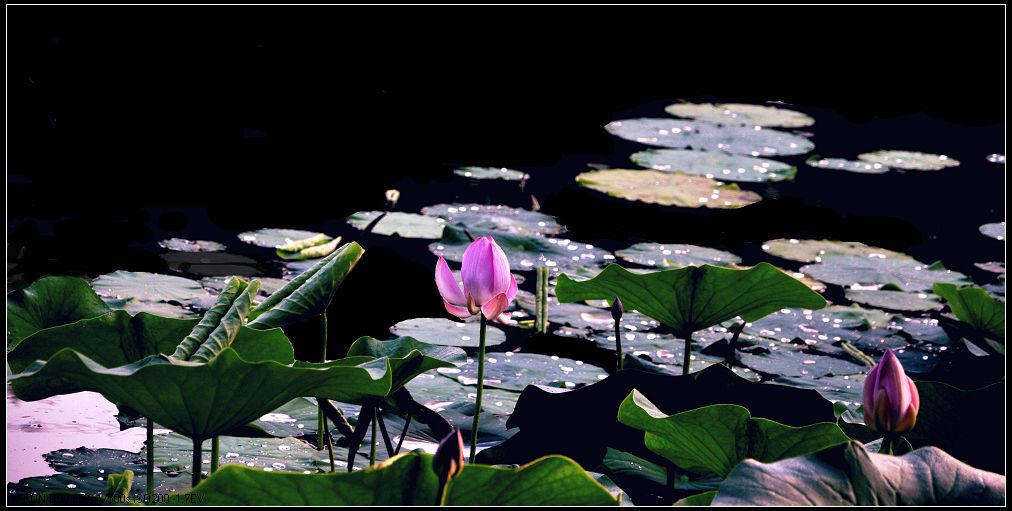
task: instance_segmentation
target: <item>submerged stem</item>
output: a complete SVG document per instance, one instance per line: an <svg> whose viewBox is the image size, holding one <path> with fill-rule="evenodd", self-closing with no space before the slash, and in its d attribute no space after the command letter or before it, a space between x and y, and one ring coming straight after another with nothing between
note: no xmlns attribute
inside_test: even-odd
<svg viewBox="0 0 1012 511"><path fill-rule="evenodd" d="M371 440L370 447L370 466L375 465L376 461L376 448L377 440L376 435L378 427L378 407L373 407L372 422Z"/></svg>
<svg viewBox="0 0 1012 511"><path fill-rule="evenodd" d="M481 313L480 322L477 385L477 391L471 435L470 446L469 463L474 463L476 454L476 449L481 410L482 406L484 371L486 336L486 328L487 320L483 312Z"/></svg>
<svg viewBox="0 0 1012 511"><path fill-rule="evenodd" d="M152 503L154 491L154 432L154 424L151 418L146 418L146 435L147 457L146 469L147 503Z"/></svg>
<svg viewBox="0 0 1012 511"><path fill-rule="evenodd" d="M728 347L728 352L726 358L726 364L728 368L732 368L736 359L736 348L739 337L745 327L745 323L743 320L737 327L733 329L733 334Z"/></svg>
<svg viewBox="0 0 1012 511"><path fill-rule="evenodd" d="M193 449L191 470L192 474L192 487L196 487L200 483L202 476L202 446L203 440L199 439L193 439Z"/></svg>
<svg viewBox="0 0 1012 511"><path fill-rule="evenodd" d="M409 413L406 418L404 426L396 447L394 451L393 455L397 455L401 449L404 440L407 434L413 417Z"/></svg>
<svg viewBox="0 0 1012 511"><path fill-rule="evenodd" d="M220 447L219 436L212 437L211 450L211 463L209 473L214 473L218 469L219 465L219 449Z"/></svg>
<svg viewBox="0 0 1012 511"><path fill-rule="evenodd" d="M683 370L682 374L685 375L689 374L690 370L691 345L692 341L692 333L690 332L684 336L685 340L685 349L683 359Z"/></svg>

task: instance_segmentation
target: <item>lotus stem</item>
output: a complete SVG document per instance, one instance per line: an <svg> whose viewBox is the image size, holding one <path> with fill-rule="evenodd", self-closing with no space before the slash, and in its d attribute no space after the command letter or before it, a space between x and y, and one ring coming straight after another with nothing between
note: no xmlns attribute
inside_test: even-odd
<svg viewBox="0 0 1012 511"><path fill-rule="evenodd" d="M193 443L192 464L191 468L192 476L192 487L196 487L200 483L202 476L202 446L203 440L194 438Z"/></svg>
<svg viewBox="0 0 1012 511"><path fill-rule="evenodd" d="M623 357L621 335L620 324L620 320L616 320L614 330L616 342L616 350L617 370L620 371L623 369Z"/></svg>
<svg viewBox="0 0 1012 511"><path fill-rule="evenodd" d="M683 359L683 375L688 375L690 371L691 343L692 345L692 333L690 332L684 336L685 340L685 347Z"/></svg>
<svg viewBox="0 0 1012 511"><path fill-rule="evenodd" d="M378 407L373 407L372 419L372 426L370 448L370 466L375 465L377 456L377 448L376 450L377 439L376 435L378 427Z"/></svg>
<svg viewBox="0 0 1012 511"><path fill-rule="evenodd" d="M547 267L539 267L537 270L537 294L536 299L537 319L536 328L537 332L543 334L547 333L548 322L548 298L549 276Z"/></svg>
<svg viewBox="0 0 1012 511"><path fill-rule="evenodd" d="M377 406L377 415L382 436L388 455L388 457L394 456L394 452L393 445L386 426L381 410Z"/></svg>
<svg viewBox="0 0 1012 511"><path fill-rule="evenodd" d="M893 455L893 445L895 440L895 436L891 434L886 434L883 439L880 447L879 454Z"/></svg>
<svg viewBox="0 0 1012 511"><path fill-rule="evenodd" d="M484 373L487 318L481 312L480 319L477 385L477 390L470 442L470 452L468 462L473 464L475 462L478 433L482 404Z"/></svg>
<svg viewBox="0 0 1012 511"><path fill-rule="evenodd" d="M327 447L330 464L330 472L332 473L336 472L336 465L335 461L333 445L333 441L329 429L329 422L325 417L324 422L324 436L326 440L326 447Z"/></svg>
<svg viewBox="0 0 1012 511"><path fill-rule="evenodd" d="M393 455L397 455L401 449L403 443L410 426L412 419L412 417L409 413L406 417L405 424L395 449Z"/></svg>
<svg viewBox="0 0 1012 511"><path fill-rule="evenodd" d="M219 459L220 445L219 436L214 436L211 440L211 461L209 473L213 473L218 469L219 465Z"/></svg>
<svg viewBox="0 0 1012 511"><path fill-rule="evenodd" d="M330 435L327 431L326 418L322 408L318 404L317 450L323 450L325 445L324 438L324 434ZM327 358L328 336L327 313L326 308L320 316L321 328L321 362L326 362Z"/></svg>
<svg viewBox="0 0 1012 511"><path fill-rule="evenodd" d="M147 492L146 490L147 502L149 504L153 502L154 488L154 424L151 418L146 418L146 441L147 451L146 478Z"/></svg>
<svg viewBox="0 0 1012 511"><path fill-rule="evenodd" d="M736 352L738 339L745 326L745 322L743 320L737 327L732 329L732 337L729 343L727 356L726 357L726 364L728 368L732 368L736 359Z"/></svg>

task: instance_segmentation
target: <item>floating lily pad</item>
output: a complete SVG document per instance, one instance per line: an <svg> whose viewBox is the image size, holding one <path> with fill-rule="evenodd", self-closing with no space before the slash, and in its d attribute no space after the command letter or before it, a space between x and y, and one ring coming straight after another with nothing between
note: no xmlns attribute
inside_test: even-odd
<svg viewBox="0 0 1012 511"><path fill-rule="evenodd" d="M360 230L364 230L378 218L383 215L372 228L371 233L386 235L397 235L401 237L408 238L439 239L442 235L444 220L440 218L433 218L429 216L410 213L396 212L366 211L352 214L347 219L348 223Z"/></svg>
<svg viewBox="0 0 1012 511"><path fill-rule="evenodd" d="M837 255L859 255L863 256L885 258L885 257L910 259L910 257L904 254L877 247L869 246L859 242L847 242L827 240L793 239L781 239L766 241L761 248L766 252L785 259L802 262L820 262L823 257Z"/></svg>
<svg viewBox="0 0 1012 511"><path fill-rule="evenodd" d="M741 182L773 182L793 179L797 171L796 167L773 160L736 155L730 155L719 152L684 150L648 150L635 153L631 156L632 161L641 166L661 171L681 173Z"/></svg>
<svg viewBox="0 0 1012 511"><path fill-rule="evenodd" d="M828 400L834 402L841 402L848 406L856 406L861 404L863 385L867 374L852 374L839 376L824 376L816 378L789 376L779 376L772 381L773 383L808 389L813 389L817 391Z"/></svg>
<svg viewBox="0 0 1012 511"><path fill-rule="evenodd" d="M549 238L541 236L531 236L478 229L467 229L475 238L483 236L492 236L506 254L512 271L528 271L544 266L556 273L580 266L602 265L614 260L614 256L608 252L592 245L561 238ZM448 261L461 262L464 253L471 240L463 230L452 226L446 226L442 239L429 245L429 250L435 255L445 257Z"/></svg>
<svg viewBox="0 0 1012 511"><path fill-rule="evenodd" d="M163 248L170 250L184 252L213 252L222 251L226 248L224 244L218 242L205 240L191 240L180 238L172 238L160 241L158 244Z"/></svg>
<svg viewBox="0 0 1012 511"><path fill-rule="evenodd" d="M983 270L995 273L1005 274L1005 262L987 262L985 263L974 263L975 266Z"/></svg>
<svg viewBox="0 0 1012 511"><path fill-rule="evenodd" d="M461 176L474 179L500 179L510 181L522 181L530 178L529 174L519 171L511 169L499 167L464 167L454 170L454 173Z"/></svg>
<svg viewBox="0 0 1012 511"><path fill-rule="evenodd" d="M133 272L120 270L109 274L102 275L93 280L91 284L96 293L103 298L122 299L132 299L138 302L147 302L174 301L180 303L185 303L208 296L208 292L196 281L186 278L155 273L139 272Z"/></svg>
<svg viewBox="0 0 1012 511"><path fill-rule="evenodd" d="M446 346L469 347L477 348L479 340L479 325L475 322L464 322L441 318L415 318L402 321L392 326L390 330L393 335L400 337L412 337L425 343ZM494 346L506 342L506 336L502 330L492 325L488 325L486 332L486 346Z"/></svg>
<svg viewBox="0 0 1012 511"><path fill-rule="evenodd" d="M865 174L881 174L891 171L890 167L877 162L861 161L850 160L839 158L826 158L814 157L806 160L807 165L817 168L839 170Z"/></svg>
<svg viewBox="0 0 1012 511"><path fill-rule="evenodd" d="M880 164L899 169L933 171L958 166L960 162L945 155L907 151L883 150L858 155L859 160Z"/></svg>
<svg viewBox="0 0 1012 511"><path fill-rule="evenodd" d="M118 310L124 310L130 314L133 315L143 312L163 317L185 319L189 319L199 317L196 313L183 307L164 302L153 302L137 300L132 298L125 299L106 299L105 302L111 309ZM201 304L200 308L207 309L203 305L214 299L210 295L206 298L199 298L188 303L192 304Z"/></svg>
<svg viewBox="0 0 1012 511"><path fill-rule="evenodd" d="M645 242L635 244L628 248L616 251L615 255L623 260L647 266L660 267L680 267L705 264L724 266L742 261L739 257L731 253L701 246L682 244L662 244Z"/></svg>
<svg viewBox="0 0 1012 511"><path fill-rule="evenodd" d="M287 260L305 260L322 258L332 253L337 249L343 237L338 237L327 242L319 243L309 246L305 246L298 242L280 247L276 249L276 255L282 259ZM296 248L296 250L287 250L288 247ZM304 248L297 248L300 246L304 246Z"/></svg>
<svg viewBox="0 0 1012 511"><path fill-rule="evenodd" d="M929 291L935 282L962 284L970 282L965 275L933 265L927 265L908 258L891 258L856 256L825 256L821 263L803 266L800 271L827 283L849 286L853 284L868 285L879 285L892 284L903 291Z"/></svg>
<svg viewBox="0 0 1012 511"><path fill-rule="evenodd" d="M288 282L282 279L269 277L256 277L261 283L258 293L263 296L268 296L285 286ZM234 275L227 276L214 276L206 277L200 280L200 284L206 289L213 293L217 294L221 292L225 285Z"/></svg>
<svg viewBox="0 0 1012 511"><path fill-rule="evenodd" d="M982 234L1000 240L1005 240L1005 222L1001 222L999 223L990 223L981 225L979 229Z"/></svg>
<svg viewBox="0 0 1012 511"><path fill-rule="evenodd" d="M431 373L427 373L418 376L405 386L411 394L414 400L440 413L451 405L473 405L476 397L476 388ZM484 388L482 409L493 414L507 415L511 414L519 397L519 393L493 388ZM500 353L493 355L488 353L488 356L504 356Z"/></svg>
<svg viewBox="0 0 1012 511"><path fill-rule="evenodd" d="M816 122L810 116L793 110L761 105L730 103L715 104L709 103L678 103L666 106L665 111L676 117L693 119L715 123L732 125L737 124L770 127L796 128L809 126Z"/></svg>
<svg viewBox="0 0 1012 511"><path fill-rule="evenodd" d="M990 162L1004 165L1006 158L1004 154L994 153L987 155L986 160Z"/></svg>
<svg viewBox="0 0 1012 511"><path fill-rule="evenodd" d="M256 260L245 256L222 252L171 252L160 255L171 270L181 273L202 276L238 275L246 277L258 275L263 272L260 263Z"/></svg>
<svg viewBox="0 0 1012 511"><path fill-rule="evenodd" d="M820 355L811 350L807 346L790 343L784 343L768 347L757 347L749 351L743 351L739 353L739 359L742 364L754 370L769 374L799 377L803 376L820 377L831 375L841 376L866 373L868 367L834 357Z"/></svg>
<svg viewBox="0 0 1012 511"><path fill-rule="evenodd" d="M314 237L320 235L321 233L311 231L288 229L267 228L254 231L241 232L238 236L240 240L262 247L269 248L275 248L279 246Z"/></svg>
<svg viewBox="0 0 1012 511"><path fill-rule="evenodd" d="M806 153L815 148L814 144L806 138L788 133L759 127L729 126L722 126L706 122L673 119L639 118L611 122L604 127L608 132L621 138L650 145L673 148L690 148L698 150L721 151L728 153L756 156L793 155Z"/></svg>
<svg viewBox="0 0 1012 511"><path fill-rule="evenodd" d="M467 228L474 228L529 235L534 234L554 235L562 233L565 229L557 223L555 217L538 212L498 205L462 204L439 204L422 208L422 214L433 217L439 217L452 224L460 224Z"/></svg>
<svg viewBox="0 0 1012 511"><path fill-rule="evenodd" d="M829 353L840 352L831 345L843 341L859 343L875 328L886 328L894 316L883 312L855 307L830 306L823 309L814 311L792 308L782 309L753 322L747 323L743 332L754 336L767 338L785 344L796 340L805 346Z"/></svg>
<svg viewBox="0 0 1012 511"><path fill-rule="evenodd" d="M852 301L871 306L885 309L903 311L918 311L939 310L943 307L936 296L926 293L910 293L902 291L882 290L861 290L851 289L846 291L846 298Z"/></svg>
<svg viewBox="0 0 1012 511"><path fill-rule="evenodd" d="M609 310L577 303L559 303L557 299L550 298L548 308L548 318L551 323L563 325L567 325L572 328L585 330L590 332L601 331L614 332L614 320ZM625 312L622 318L622 325L640 330L647 330L659 327L659 323L646 316L630 310ZM535 294L521 290L516 294L516 301L528 314L535 315Z"/></svg>
<svg viewBox="0 0 1012 511"><path fill-rule="evenodd" d="M576 181L583 186L622 199L662 205L694 208L703 207L721 209L731 209L740 208L761 201L762 197L754 192L742 190L735 184L727 184L704 177L648 170L607 169L582 173L576 177Z"/></svg>
<svg viewBox="0 0 1012 511"><path fill-rule="evenodd" d="M280 438L250 438L223 436L219 438L219 462L221 467L234 464L270 472L275 471L314 473L329 471L329 460L327 451L317 451L314 446L302 440L290 437ZM186 488L186 483L191 480L193 443L189 438L175 433L155 436L155 465L163 471L177 472L185 475L180 482L181 490ZM205 473L209 472L211 463L210 442L204 441L201 471ZM347 460L346 451L342 452L335 452L335 459ZM367 458L360 464L355 464L363 468L369 463ZM377 449L378 454L386 454L383 449ZM342 468L347 469L346 462Z"/></svg>
<svg viewBox="0 0 1012 511"><path fill-rule="evenodd" d="M590 384L605 378L608 374L601 368L575 360L539 354L505 352L507 353L486 353L484 385L488 387L519 392L529 385L542 385L563 388L573 388L580 384ZM438 373L466 385L477 385L477 364L474 360L457 368L437 368Z"/></svg>
<svg viewBox="0 0 1012 511"><path fill-rule="evenodd" d="M146 457L140 453L107 448L91 449L82 447L74 449L61 449L46 454L42 456L51 467L60 473L54 475L26 478L15 484L8 483L8 494L36 494L51 491L70 491L86 495L98 495L104 493L109 475L122 473L126 470L133 470L136 475L132 488L131 494L143 498L146 492L147 484L144 474L146 470ZM184 489L189 485L189 479L179 477L175 472L156 470L154 492L161 494Z"/></svg>

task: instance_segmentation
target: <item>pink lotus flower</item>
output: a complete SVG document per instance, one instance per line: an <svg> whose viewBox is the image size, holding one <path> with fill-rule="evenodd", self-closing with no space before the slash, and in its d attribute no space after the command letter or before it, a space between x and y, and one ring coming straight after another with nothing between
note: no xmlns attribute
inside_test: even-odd
<svg viewBox="0 0 1012 511"><path fill-rule="evenodd" d="M888 348L880 361L869 373L864 383L862 399L866 425L873 430L888 434L897 434L909 431L914 427L919 407L919 393L912 379L906 375L899 360Z"/></svg>
<svg viewBox="0 0 1012 511"><path fill-rule="evenodd" d="M517 285L514 277L510 272L509 262L505 254L491 236L484 236L473 241L464 252L461 270L462 285L457 282L443 257L439 257L435 271L435 279L438 290L443 299L446 310L451 314L464 320L481 312L488 319L495 320L505 311L517 293Z"/></svg>

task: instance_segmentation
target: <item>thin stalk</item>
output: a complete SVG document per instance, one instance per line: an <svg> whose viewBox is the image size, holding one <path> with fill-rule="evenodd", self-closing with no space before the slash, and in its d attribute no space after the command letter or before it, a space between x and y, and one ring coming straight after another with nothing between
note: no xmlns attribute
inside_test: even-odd
<svg viewBox="0 0 1012 511"><path fill-rule="evenodd" d="M548 310L549 302L548 298L549 278L549 272L547 267L539 269L543 272L543 276L541 280L541 294L540 303L542 319L540 333L547 333L548 323L549 323L548 316Z"/></svg>
<svg viewBox="0 0 1012 511"><path fill-rule="evenodd" d="M382 411L377 407L377 415L379 423L380 428L379 428L389 457L394 456L394 452L393 445L386 426L385 421L383 417Z"/></svg>
<svg viewBox="0 0 1012 511"><path fill-rule="evenodd" d="M685 375L689 374L690 370L689 369L691 352L692 334L691 332L685 335L685 350L683 360L683 370L682 374Z"/></svg>
<svg viewBox="0 0 1012 511"><path fill-rule="evenodd" d="M321 362L326 362L327 358L328 336L327 313L325 309L320 317L321 325ZM324 434L327 429L326 420L322 407L318 407L317 450L323 450L325 445L324 438Z"/></svg>
<svg viewBox="0 0 1012 511"><path fill-rule="evenodd" d="M378 427L378 407L373 407L372 424L371 438L370 451L370 466L375 465L376 461L376 448L377 440L376 435Z"/></svg>
<svg viewBox="0 0 1012 511"><path fill-rule="evenodd" d="M536 268L536 275L537 277L535 291L536 291L535 314L536 312L535 321L535 330L537 333L541 333L543 329L542 325L543 319L542 293L543 289L542 285L543 279L543 273L542 268Z"/></svg>
<svg viewBox="0 0 1012 511"><path fill-rule="evenodd" d="M485 358L486 330L487 320L483 312L481 314L480 321L477 386L477 392L475 404L474 417L472 427L470 445L469 463L474 463L476 455L476 449L480 417L482 406L483 389Z"/></svg>
<svg viewBox="0 0 1012 511"><path fill-rule="evenodd" d="M192 474L192 487L196 487L200 483L202 476L202 446L203 440L197 439L193 439L192 460L191 470Z"/></svg>
<svg viewBox="0 0 1012 511"><path fill-rule="evenodd" d="M623 356L621 334L620 325L621 319L616 319L615 322L615 330L614 330L616 342L617 371L621 371L623 368Z"/></svg>
<svg viewBox="0 0 1012 511"><path fill-rule="evenodd" d="M211 463L209 473L214 473L218 469L219 465L219 457L220 447L219 436L212 437L211 450Z"/></svg>
<svg viewBox="0 0 1012 511"><path fill-rule="evenodd" d="M153 444L154 436L154 424L152 419L146 417L146 435L147 457L146 469L147 499L147 503L153 503L154 487L154 442Z"/></svg>
<svg viewBox="0 0 1012 511"><path fill-rule="evenodd" d="M324 424L324 436L326 441L326 445L328 452L330 464L330 472L336 472L336 466L334 454L333 443L331 435L329 429L329 422L325 417Z"/></svg>
<svg viewBox="0 0 1012 511"><path fill-rule="evenodd" d="M736 352L738 339L745 326L745 322L744 321L739 324L737 328L734 328L732 337L729 343L728 352L726 359L726 364L728 368L732 368L736 359Z"/></svg>
<svg viewBox="0 0 1012 511"><path fill-rule="evenodd" d="M895 436L890 434L886 434L883 439L880 448L879 453L882 454L892 455L894 450L894 446Z"/></svg>
<svg viewBox="0 0 1012 511"><path fill-rule="evenodd" d="M393 455L397 455L401 449L403 443L410 426L412 419L412 415L408 414L406 419L405 424L395 449Z"/></svg>

